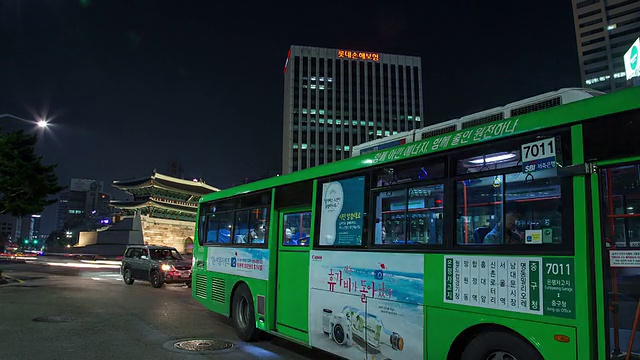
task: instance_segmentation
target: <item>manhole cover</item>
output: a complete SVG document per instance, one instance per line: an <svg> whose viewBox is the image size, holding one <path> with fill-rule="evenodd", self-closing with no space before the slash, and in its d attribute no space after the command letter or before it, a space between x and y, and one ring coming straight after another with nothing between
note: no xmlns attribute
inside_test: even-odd
<svg viewBox="0 0 640 360"><path fill-rule="evenodd" d="M57 323L73 321L75 319L74 318L66 316L56 315L52 316L48 316L40 317L33 319L33 321L38 322L46 322Z"/></svg>
<svg viewBox="0 0 640 360"><path fill-rule="evenodd" d="M174 345L175 348L181 350L197 352L204 352L220 350L224 350L233 347L233 343L225 341L219 340L212 340L208 339L206 340L185 340L176 342Z"/></svg>

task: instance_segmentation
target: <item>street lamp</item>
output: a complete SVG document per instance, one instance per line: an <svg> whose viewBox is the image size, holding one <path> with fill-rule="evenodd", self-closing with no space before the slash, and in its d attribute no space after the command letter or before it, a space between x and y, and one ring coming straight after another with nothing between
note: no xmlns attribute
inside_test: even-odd
<svg viewBox="0 0 640 360"><path fill-rule="evenodd" d="M11 114L5 113L7 114L0 114L0 119L5 118L11 118L22 121L34 124L43 129L48 127L49 126L49 122L45 119L40 119L37 121L25 119Z"/></svg>

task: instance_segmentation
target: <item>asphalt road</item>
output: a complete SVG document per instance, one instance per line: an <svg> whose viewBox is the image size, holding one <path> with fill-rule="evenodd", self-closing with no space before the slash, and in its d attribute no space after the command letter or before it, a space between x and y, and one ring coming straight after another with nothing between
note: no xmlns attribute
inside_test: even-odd
<svg viewBox="0 0 640 360"><path fill-rule="evenodd" d="M62 359L66 360L107 359L333 359L328 354L300 346L277 338L249 344L240 341L235 335L228 320L207 310L191 298L190 289L180 285L166 285L160 289L154 289L148 284L138 281L130 286L125 285L116 269L86 269L57 266L0 262L3 273L21 281L0 286L0 359ZM217 351L195 352L176 349L173 343L185 339L211 339L228 341L234 345L231 349ZM38 318L63 322L34 321Z"/></svg>

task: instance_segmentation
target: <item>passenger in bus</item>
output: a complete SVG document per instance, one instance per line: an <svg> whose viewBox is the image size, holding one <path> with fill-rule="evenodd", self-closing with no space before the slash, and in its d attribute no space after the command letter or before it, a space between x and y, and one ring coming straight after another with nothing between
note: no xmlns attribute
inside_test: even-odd
<svg viewBox="0 0 640 360"><path fill-rule="evenodd" d="M381 230L381 243L384 244L385 244L386 236L386 226L383 224L382 223Z"/></svg>
<svg viewBox="0 0 640 360"><path fill-rule="evenodd" d="M505 212L504 231L504 237L502 233L503 221L501 221L484 237L483 244L518 244L523 243L521 234L518 231L516 225L516 221L521 218L521 213L514 203L511 204L507 203L507 208Z"/></svg>
<svg viewBox="0 0 640 360"><path fill-rule="evenodd" d="M266 230L265 229L265 223L262 221L257 223L248 235L248 240L250 240L246 242L253 243L264 243Z"/></svg>
<svg viewBox="0 0 640 360"><path fill-rule="evenodd" d="M299 231L295 233L294 233L291 239L290 245L305 245L308 243L309 237L305 231Z"/></svg>
<svg viewBox="0 0 640 360"><path fill-rule="evenodd" d="M397 243L405 243L405 226L404 222L397 226L394 232L395 234L396 239L392 242Z"/></svg>
<svg viewBox="0 0 640 360"><path fill-rule="evenodd" d="M231 223L227 221L223 221L225 222L221 222L218 234L218 243L230 243L231 233Z"/></svg>

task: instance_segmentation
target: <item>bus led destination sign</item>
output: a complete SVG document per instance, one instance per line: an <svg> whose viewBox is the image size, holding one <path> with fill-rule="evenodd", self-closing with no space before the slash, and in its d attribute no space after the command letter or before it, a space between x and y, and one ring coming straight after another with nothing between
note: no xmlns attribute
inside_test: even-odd
<svg viewBox="0 0 640 360"><path fill-rule="evenodd" d="M378 53L366 52L362 52L347 50L338 50L338 58L356 59L363 60L372 60L376 62L380 61L379 60L379 55Z"/></svg>

